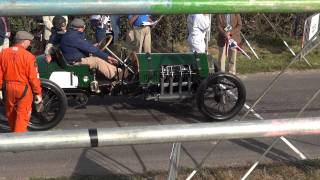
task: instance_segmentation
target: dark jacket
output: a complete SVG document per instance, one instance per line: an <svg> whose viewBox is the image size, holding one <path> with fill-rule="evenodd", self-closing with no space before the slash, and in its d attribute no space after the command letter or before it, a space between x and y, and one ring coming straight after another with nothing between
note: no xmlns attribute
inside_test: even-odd
<svg viewBox="0 0 320 180"><path fill-rule="evenodd" d="M60 47L61 50L64 56L69 63L72 63L76 61L80 61L82 57L83 58L88 57L90 53L91 54L102 59L107 59L108 55L109 54L105 53L98 48L91 44L89 41L85 40L85 34L72 29L69 29L63 36L61 40Z"/></svg>
<svg viewBox="0 0 320 180"><path fill-rule="evenodd" d="M8 19L9 18L0 16L0 45L2 45L6 36L6 32L10 32L10 28Z"/></svg>
<svg viewBox="0 0 320 180"><path fill-rule="evenodd" d="M62 32L54 28L52 28L50 37L48 43L50 43L54 45L60 45L61 40L63 36L65 33L66 32Z"/></svg>
<svg viewBox="0 0 320 180"><path fill-rule="evenodd" d="M224 47L224 46L226 43L225 32L224 28L228 25L226 25L225 15L223 14L218 14L216 20L217 28L218 32L217 43L219 47ZM242 23L241 19L240 14L231 14L231 21L230 23L232 27L231 35L234 40L239 44L241 42L240 33L242 27Z"/></svg>

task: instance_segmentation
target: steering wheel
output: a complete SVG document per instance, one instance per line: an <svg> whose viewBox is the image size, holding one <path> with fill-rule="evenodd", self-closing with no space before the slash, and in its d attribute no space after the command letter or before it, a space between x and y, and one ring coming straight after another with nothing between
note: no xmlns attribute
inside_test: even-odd
<svg viewBox="0 0 320 180"><path fill-rule="evenodd" d="M98 47L103 51L107 50L106 49L111 43L113 39L113 36L112 35L108 35L108 36L98 43Z"/></svg>
<svg viewBox="0 0 320 180"><path fill-rule="evenodd" d="M112 41L113 37L112 35L108 35L105 39L100 42L99 42L98 46L102 51L106 51L113 57L118 61L118 63L122 65L127 68L129 72L134 73L134 74L139 71L139 67L137 57L135 53L133 53L132 49L130 52L129 50L128 56L123 60L117 56L114 52L109 49L108 47ZM130 60L134 62L129 63L128 61ZM130 67L129 64L133 65L133 67Z"/></svg>

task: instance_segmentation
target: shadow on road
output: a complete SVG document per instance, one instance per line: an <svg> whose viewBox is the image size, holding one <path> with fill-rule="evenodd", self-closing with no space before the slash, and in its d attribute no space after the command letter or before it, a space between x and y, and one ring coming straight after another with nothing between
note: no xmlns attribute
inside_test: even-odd
<svg viewBox="0 0 320 180"><path fill-rule="evenodd" d="M137 158L137 159L139 162L139 163L141 166L143 173L147 172L148 171L146 166L137 150L134 145L129 145L129 147L130 147ZM113 113L114 112L111 112L109 108L106 108L106 109L111 116L113 120L114 120L118 127L122 127L118 119Z"/></svg>
<svg viewBox="0 0 320 180"><path fill-rule="evenodd" d="M122 180L126 180L133 179L128 176L131 174L138 174L132 170L124 164L116 160L104 153L94 149L85 149L81 155L75 168L71 176L75 178L80 177L82 178L87 177L88 179L92 179L93 177L97 177L101 176L101 178L105 179Z"/></svg>
<svg viewBox="0 0 320 180"><path fill-rule="evenodd" d="M264 143L255 139L241 139L239 140L230 140L230 141L247 149L258 153L262 155L267 149L269 146L269 144ZM272 148L268 154L267 153L266 157L277 161L295 161L299 159L283 151L276 148Z"/></svg>
<svg viewBox="0 0 320 180"><path fill-rule="evenodd" d="M109 177L106 179L133 179L123 174L131 175L134 174L140 174L128 167L125 163L122 163L118 160L108 155L102 151L93 149L86 149L82 154L73 172L73 176L78 177L76 176L100 175L104 178ZM134 145L128 145L130 146L125 146L130 148L134 156L135 156L141 167L142 173L148 172L148 170L141 156L138 151ZM105 106L106 111L111 117L118 127L123 127L120 122L116 115L111 111L107 104L103 103ZM100 102L95 101L95 105L101 105Z"/></svg>
<svg viewBox="0 0 320 180"><path fill-rule="evenodd" d="M117 111L125 110L129 111L148 110L155 110L173 117L184 121L188 123L205 122L211 121L201 114L198 110L196 106L192 101L175 103L165 102L146 101L142 99L138 98L116 97L102 97L104 98L96 97L91 97L87 105L101 106L110 107Z"/></svg>
<svg viewBox="0 0 320 180"><path fill-rule="evenodd" d="M177 104L161 103L141 101L132 101L131 103L127 104L128 101L124 101L123 103L122 101L123 108L130 109L134 108L133 109L137 108L141 109L145 109L149 116L150 115L152 120L156 121L156 123L160 125L164 125L167 123L161 118L162 117L158 115L152 110L157 110L163 112L161 113L166 112L166 115L175 118L177 118L182 121L188 123L195 123L200 121L194 120L191 119L197 117L199 117L193 114L192 106L189 105L191 104L184 105L186 104ZM131 148L133 153L136 157L138 161L141 166L142 171L144 174L149 171L148 170L141 156L138 151L133 144L129 146ZM123 127L120 122L117 115L114 114L109 107L106 107L106 109L113 119L118 127ZM192 155L192 154L188 152L187 148L183 146L181 146L182 149L185 153L191 160L194 164L196 166L200 165L199 164L196 159ZM168 157L168 161L170 159L169 155ZM192 118L190 119L189 120L190 115ZM169 163L168 166L169 168Z"/></svg>
<svg viewBox="0 0 320 180"><path fill-rule="evenodd" d="M304 145L315 146L318 148L320 147L320 146L319 142L318 144L314 142L314 143L307 141L291 137L287 138L289 137L286 137L287 139L293 142L295 142L300 143Z"/></svg>

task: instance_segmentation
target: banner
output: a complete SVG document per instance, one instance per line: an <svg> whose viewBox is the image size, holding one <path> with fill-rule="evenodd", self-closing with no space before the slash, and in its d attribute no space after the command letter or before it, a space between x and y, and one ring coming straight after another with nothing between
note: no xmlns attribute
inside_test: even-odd
<svg viewBox="0 0 320 180"><path fill-rule="evenodd" d="M319 24L320 26L320 13L316 13L318 14L314 14L307 18L305 22L304 29L302 44L302 47L311 40L312 40L314 36L318 33L320 29Z"/></svg>

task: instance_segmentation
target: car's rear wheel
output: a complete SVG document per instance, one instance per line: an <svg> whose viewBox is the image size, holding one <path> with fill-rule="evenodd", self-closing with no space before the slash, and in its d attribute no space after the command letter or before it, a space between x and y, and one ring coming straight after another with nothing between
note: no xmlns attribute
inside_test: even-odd
<svg viewBox="0 0 320 180"><path fill-rule="evenodd" d="M43 105L44 107L42 112L36 112L34 103L33 106L33 110L31 118L29 124L29 129L32 130L37 130L37 131L50 129L54 127L63 119L68 105L67 98L65 94L61 88L55 83L49 80L45 79L41 79L42 93L43 101Z"/></svg>

